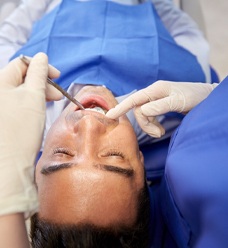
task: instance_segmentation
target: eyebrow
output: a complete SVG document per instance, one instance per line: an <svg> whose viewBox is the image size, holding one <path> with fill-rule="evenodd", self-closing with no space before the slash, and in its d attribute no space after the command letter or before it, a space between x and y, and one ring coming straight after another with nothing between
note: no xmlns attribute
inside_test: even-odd
<svg viewBox="0 0 228 248"><path fill-rule="evenodd" d="M115 173L123 176L129 178L134 176L134 170L132 169L128 169L112 165L102 164L95 164L94 167L96 167L100 169L101 170ZM75 166L78 164L72 163L62 163L60 164L48 166L44 166L41 170L41 174L45 175L49 175L54 173L58 171L64 170Z"/></svg>

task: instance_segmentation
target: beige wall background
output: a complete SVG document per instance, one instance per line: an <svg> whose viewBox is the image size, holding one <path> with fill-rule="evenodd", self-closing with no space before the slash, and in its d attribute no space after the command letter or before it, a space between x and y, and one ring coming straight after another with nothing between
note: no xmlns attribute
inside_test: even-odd
<svg viewBox="0 0 228 248"><path fill-rule="evenodd" d="M211 64L217 72L220 78L223 79L228 73L228 0L174 0L178 5L180 4L184 9L187 12L198 22L200 27L204 32L206 37L209 42L211 50L210 55L210 60ZM0 21L8 15L12 10L21 0L0 0Z"/></svg>
<svg viewBox="0 0 228 248"><path fill-rule="evenodd" d="M200 0L201 2L202 10L204 18L206 31L206 36L209 42L211 49L210 56L210 60L212 65L218 73L221 80L228 75L228 0ZM187 0L190 1L192 0Z"/></svg>
<svg viewBox="0 0 228 248"><path fill-rule="evenodd" d="M173 0L177 5L182 7L189 15L193 17L198 24L202 31L204 32L205 36L209 43L210 47L210 62L211 64L218 74L221 81L228 73L228 27L227 29L228 23L228 0Z"/></svg>

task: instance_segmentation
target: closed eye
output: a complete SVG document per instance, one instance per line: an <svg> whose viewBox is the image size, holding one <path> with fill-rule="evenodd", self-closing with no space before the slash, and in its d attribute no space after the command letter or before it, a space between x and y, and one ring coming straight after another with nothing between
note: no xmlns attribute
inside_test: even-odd
<svg viewBox="0 0 228 248"><path fill-rule="evenodd" d="M54 156L56 154L61 154L59 155L64 154L70 156L74 156L74 155L69 149L65 148L57 148L53 150L53 151Z"/></svg>
<svg viewBox="0 0 228 248"><path fill-rule="evenodd" d="M123 159L125 158L124 154L122 152L116 151L109 151L102 156L107 157L119 157Z"/></svg>

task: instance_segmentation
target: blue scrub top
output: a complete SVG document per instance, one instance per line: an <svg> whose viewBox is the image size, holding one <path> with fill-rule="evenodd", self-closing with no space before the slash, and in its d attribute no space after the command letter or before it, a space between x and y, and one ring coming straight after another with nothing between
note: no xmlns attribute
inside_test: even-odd
<svg viewBox="0 0 228 248"><path fill-rule="evenodd" d="M165 173L162 189L162 195L164 202L162 209L164 218L167 225L174 238L180 245L180 247L195 247L199 248L212 247L227 248L228 240L228 216L227 212L228 206L228 118L227 110L228 102L228 76L207 98L190 112L184 119L172 138L166 164Z"/></svg>

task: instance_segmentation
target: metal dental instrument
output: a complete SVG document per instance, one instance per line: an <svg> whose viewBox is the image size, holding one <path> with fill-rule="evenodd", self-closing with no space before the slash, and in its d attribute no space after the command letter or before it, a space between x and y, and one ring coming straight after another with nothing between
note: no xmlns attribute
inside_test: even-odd
<svg viewBox="0 0 228 248"><path fill-rule="evenodd" d="M82 110L84 110L85 109L81 103L74 98L64 90L57 84L48 77L47 80L47 82L53 86L57 89L67 98L76 105ZM23 55L20 55L19 58L27 65L31 64L30 63L30 59L27 57Z"/></svg>

